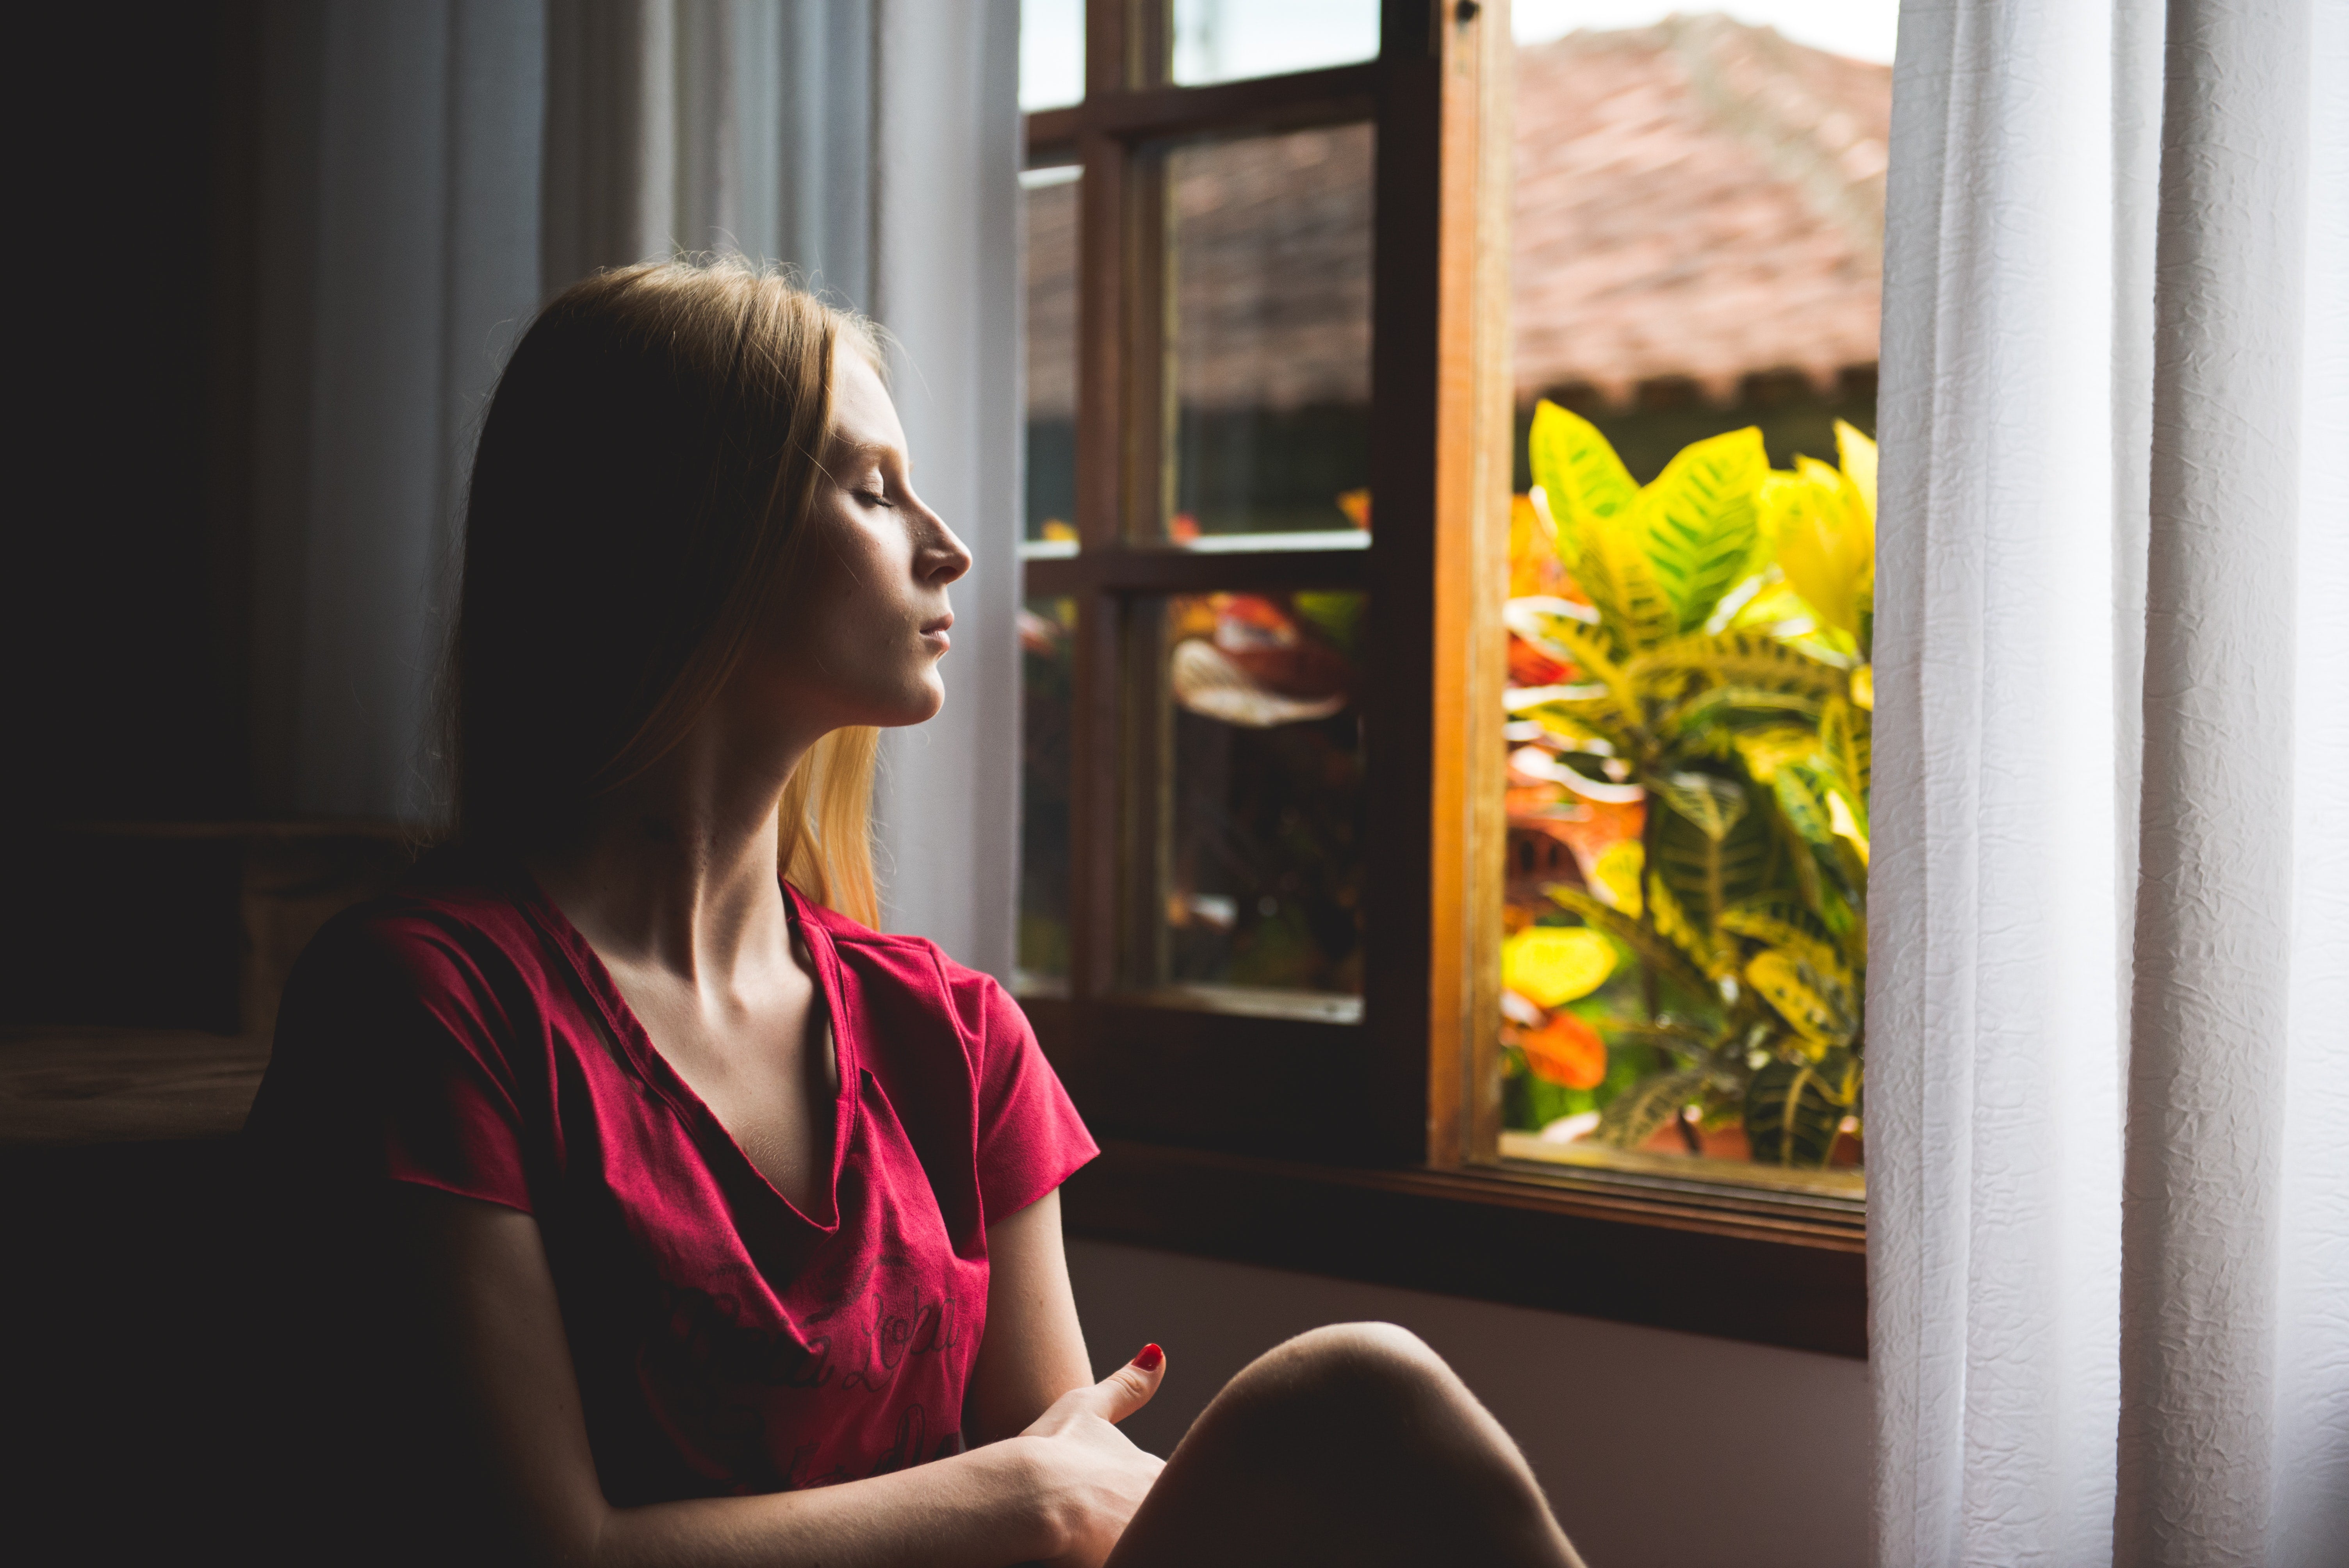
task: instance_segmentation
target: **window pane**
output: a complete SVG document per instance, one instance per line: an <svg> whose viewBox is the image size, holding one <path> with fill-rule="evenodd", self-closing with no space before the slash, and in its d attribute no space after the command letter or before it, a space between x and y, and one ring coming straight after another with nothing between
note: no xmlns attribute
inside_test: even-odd
<svg viewBox="0 0 2349 1568"><path fill-rule="evenodd" d="M1224 593L1168 598L1143 618L1160 653L1165 722L1161 733L1155 981L1219 1004L1358 1018L1361 986L1363 771L1356 664L1365 597L1358 593L1299 593L1274 595Z"/></svg>
<svg viewBox="0 0 2349 1568"><path fill-rule="evenodd" d="M1859 1191L1874 522L1874 406L1889 65L1788 41L1831 9L1759 0L1733 19L1594 0L1519 5L1513 296L1518 440L1510 562L1503 1153L1848 1192ZM1842 35L1826 40L1851 52L1889 45L1889 26Z"/></svg>
<svg viewBox="0 0 2349 1568"><path fill-rule="evenodd" d="M1084 95L1084 0L1020 0L1020 30L1019 105L1023 112L1061 107L1080 102Z"/></svg>
<svg viewBox="0 0 2349 1568"><path fill-rule="evenodd" d="M1029 170L1021 175L1027 238L1026 330L1026 493L1024 539L1073 544L1075 540L1075 419L1078 369L1078 241L1081 181L1076 166Z"/></svg>
<svg viewBox="0 0 2349 1568"><path fill-rule="evenodd" d="M1172 297L1168 343L1169 439L1164 537L1188 543L1268 533L1323 533L1330 543L1358 543L1369 525L1368 457L1371 336L1372 129L1365 124L1179 145L1166 154L1164 169Z"/></svg>
<svg viewBox="0 0 2349 1568"><path fill-rule="evenodd" d="M1030 599L1020 609L1019 625L1022 656L1021 841L1020 909L1016 979L1022 991L1064 991L1069 975L1070 818L1072 784L1071 738L1077 600L1064 597Z"/></svg>
<svg viewBox="0 0 2349 1568"><path fill-rule="evenodd" d="M1380 0L1174 0L1173 77L1179 85L1198 85L1320 68L1374 58L1380 51Z"/></svg>

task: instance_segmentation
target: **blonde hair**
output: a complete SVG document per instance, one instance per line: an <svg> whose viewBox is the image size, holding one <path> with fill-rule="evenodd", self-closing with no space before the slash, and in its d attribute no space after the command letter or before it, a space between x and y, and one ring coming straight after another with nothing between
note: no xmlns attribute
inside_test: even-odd
<svg viewBox="0 0 2349 1568"><path fill-rule="evenodd" d="M871 325L738 258L643 264L600 273L564 290L537 315L504 370L483 425L468 500L463 578L449 676L459 835L468 841L521 847L575 829L594 800L641 775L684 738L737 666L774 580L792 571L821 481L839 346L881 363ZM794 770L779 798L780 872L809 898L870 925L878 922L869 820L878 730L851 727L825 736Z"/></svg>

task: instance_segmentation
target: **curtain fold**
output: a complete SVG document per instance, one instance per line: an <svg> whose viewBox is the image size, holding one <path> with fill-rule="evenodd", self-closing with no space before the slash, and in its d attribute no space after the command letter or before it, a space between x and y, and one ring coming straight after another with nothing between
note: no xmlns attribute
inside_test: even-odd
<svg viewBox="0 0 2349 1568"><path fill-rule="evenodd" d="M256 789L268 810L426 820L440 805L437 770L428 740L455 518L482 398L536 297L539 135L545 77L543 17L538 0L433 0L396 7L344 0L318 5L279 0L263 10L264 124L257 219L252 703Z"/></svg>
<svg viewBox="0 0 2349 1568"><path fill-rule="evenodd" d="M2349 672L2340 637L2344 564L2342 99L2349 82L2339 1L2151 6L2058 0L2023 5L1906 5L1896 70L1884 332L1869 1111L1872 1362L1878 1392L1878 1558L1888 1564L2317 1562L2349 1534L2349 1178L2340 1150L2349 1086L2349 790L2342 764Z"/></svg>
<svg viewBox="0 0 2349 1568"><path fill-rule="evenodd" d="M543 154L541 283L548 295L597 269L678 253L738 252L757 260L781 261L843 303L870 308L874 33L874 0L545 0L546 90Z"/></svg>
<svg viewBox="0 0 2349 1568"><path fill-rule="evenodd" d="M874 313L889 331L892 387L915 460L915 485L972 549L974 567L951 591L957 618L943 712L926 724L885 736L876 801L885 923L933 938L957 959L1009 982L1016 952L1019 693L1017 633L1024 368L1019 228L1021 129L1017 99L1019 9L1015 0L879 0L874 125Z"/></svg>

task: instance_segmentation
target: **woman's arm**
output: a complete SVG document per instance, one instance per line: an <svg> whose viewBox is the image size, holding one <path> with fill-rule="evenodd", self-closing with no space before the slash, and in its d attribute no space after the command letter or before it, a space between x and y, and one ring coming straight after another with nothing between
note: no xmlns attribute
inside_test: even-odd
<svg viewBox="0 0 2349 1568"><path fill-rule="evenodd" d="M987 1228L989 1275L985 1332L966 1396L962 1429L972 1445L987 1444L1022 1432L1064 1394L1093 1383L1068 1274L1056 1190L1038 1202Z"/></svg>
<svg viewBox="0 0 2349 1568"><path fill-rule="evenodd" d="M691 1568L822 1562L828 1568L996 1568L1028 1560L1098 1563L1155 1477L1160 1462L1128 1444L1112 1427L1154 1392L1159 1374L1131 1367L1060 1399L1032 1430L968 1453L885 1476L802 1491L615 1509L605 1501L596 1475L554 1283L535 1220L518 1212L419 1188L404 1191L398 1209L422 1329L435 1340L432 1363L450 1370L450 1413L501 1500L522 1561L613 1568Z"/></svg>

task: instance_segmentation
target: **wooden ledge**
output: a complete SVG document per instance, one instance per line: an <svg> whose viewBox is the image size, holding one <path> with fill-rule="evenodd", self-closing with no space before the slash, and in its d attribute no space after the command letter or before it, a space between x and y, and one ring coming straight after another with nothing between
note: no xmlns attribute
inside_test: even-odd
<svg viewBox="0 0 2349 1568"><path fill-rule="evenodd" d="M1695 1194L1680 1196L1517 1171L1349 1169L1111 1140L1101 1160L1071 1179L1062 1195L1072 1233L1234 1261L1857 1358L1867 1356L1865 1233L1851 1216Z"/></svg>
<svg viewBox="0 0 2349 1568"><path fill-rule="evenodd" d="M230 1138L240 1132L269 1058L268 1042L197 1031L47 1026L0 1030L0 1150L115 1144L159 1144Z"/></svg>

